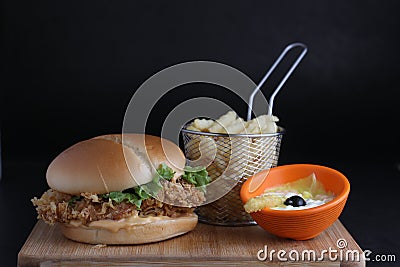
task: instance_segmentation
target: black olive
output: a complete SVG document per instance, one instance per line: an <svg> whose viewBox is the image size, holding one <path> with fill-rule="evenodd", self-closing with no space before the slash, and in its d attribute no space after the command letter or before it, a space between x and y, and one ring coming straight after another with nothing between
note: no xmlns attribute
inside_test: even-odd
<svg viewBox="0 0 400 267"><path fill-rule="evenodd" d="M289 205L293 205L293 200L291 198L287 198L284 202L284 205L288 206Z"/></svg>
<svg viewBox="0 0 400 267"><path fill-rule="evenodd" d="M292 205L290 206L296 207L305 206L306 204L306 202L302 197L295 195L288 198L284 201L284 204L287 206Z"/></svg>

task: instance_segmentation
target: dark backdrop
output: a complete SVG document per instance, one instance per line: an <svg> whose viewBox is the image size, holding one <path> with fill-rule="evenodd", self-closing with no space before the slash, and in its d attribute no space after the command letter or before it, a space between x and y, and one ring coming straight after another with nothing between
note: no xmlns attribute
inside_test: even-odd
<svg viewBox="0 0 400 267"><path fill-rule="evenodd" d="M2 38L5 73L2 89L2 128L4 160L42 158L48 160L56 153L78 140L103 133L120 131L125 108L136 88L153 74L171 65L191 60L209 60L228 64L242 71L257 83L286 44L296 41L305 42L309 47L309 53L276 99L275 112L288 132L284 153L322 154L339 158L372 157L394 154L399 144L394 128L397 117L398 88L399 36L400 17L397 12L400 5L393 1L336 1L328 3L319 1L280 1L276 3L261 1L243 1L236 3L230 1L192 2L139 3L132 1L84 1L63 4L58 1L36 2L6 1L4 5ZM273 79L263 90L268 97L275 84ZM21 142L21 137L27 135L38 142ZM169 113L160 106L159 114ZM160 121L155 121L156 128Z"/></svg>
<svg viewBox="0 0 400 267"><path fill-rule="evenodd" d="M308 45L309 52L276 99L274 111L287 131L281 152L280 164L299 162L316 163L332 166L347 174L352 184L352 193L342 219L363 247L388 253L400 243L393 238L400 233L394 221L379 218L398 218L398 209L392 196L396 191L391 185L399 179L399 91L400 5L398 1L224 1L148 1L144 3L133 1L104 1L3 1L1 34L2 38L1 127L3 170L3 184L31 180L40 185L33 193L24 188L25 199L18 198L21 206L28 206L29 198L45 189L44 175L46 166L54 156L70 145L80 140L105 133L120 132L125 109L136 88L153 74L169 66L187 61L200 60L216 61L238 68L257 83L284 47L291 42L300 41ZM158 134L163 119L175 103L192 96L226 97L245 117L246 105L229 97L223 89L208 85L190 85L190 90L180 87L162 99L151 119L149 132ZM280 77L289 65L285 63L263 90L269 96ZM19 248L34 222L34 210L28 207L30 219L14 248ZM38 162L36 169L30 169L31 162Z"/></svg>

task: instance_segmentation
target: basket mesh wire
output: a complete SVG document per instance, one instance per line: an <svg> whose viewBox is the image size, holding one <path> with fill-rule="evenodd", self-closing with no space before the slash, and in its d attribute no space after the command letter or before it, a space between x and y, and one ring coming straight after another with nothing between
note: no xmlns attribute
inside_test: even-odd
<svg viewBox="0 0 400 267"><path fill-rule="evenodd" d="M207 170L210 176L213 181L222 175L226 179L238 179L238 175L240 175L238 182L233 188L227 187L225 192L229 191L227 194L215 201L195 209L200 221L211 224L220 225L238 226L255 224L254 220L244 210L242 202L240 198L240 189L244 181L259 171L271 168L277 166L281 142L284 130L280 127L278 133L273 134L249 135L232 135L196 132L182 129L182 134L184 145L185 154L188 159L193 160L197 160L196 165L208 165ZM219 186L224 186L224 183L220 183Z"/></svg>

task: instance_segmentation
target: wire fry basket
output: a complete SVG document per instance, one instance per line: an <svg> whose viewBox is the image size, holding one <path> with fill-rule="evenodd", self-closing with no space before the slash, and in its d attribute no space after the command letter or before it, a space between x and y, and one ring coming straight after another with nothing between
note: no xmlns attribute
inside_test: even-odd
<svg viewBox="0 0 400 267"><path fill-rule="evenodd" d="M218 225L242 225L255 224L251 217L244 211L242 202L239 195L241 185L250 177L259 171L277 166L281 142L284 131L283 128L279 128L279 132L272 134L261 134L254 137L246 135L234 135L205 133L201 133L185 129L181 129L184 143L186 157L193 160L197 159L201 154L212 154L216 151L214 161L206 168L212 180L215 180L225 172L225 178L232 179L238 179L238 173L243 173L237 184L232 189L228 188L223 188L223 190L229 191L225 196L209 204L200 207L196 209L200 221ZM208 137L215 142L205 141ZM208 143L211 145L198 145L201 143ZM232 150L233 145L238 149Z"/></svg>
<svg viewBox="0 0 400 267"><path fill-rule="evenodd" d="M229 192L222 197L211 203L198 207L195 211L199 217L199 221L216 225L233 226L239 226L256 224L249 214L244 211L243 204L240 197L240 189L242 185L247 179L260 171L278 166L279 155L284 129L279 126L276 133L256 134L227 134L200 132L187 129L188 123L181 130L184 146L185 155L190 160L196 160L200 158L212 163L206 164L209 175L213 181L220 177L226 179L237 180L237 184L232 187L224 184L219 184L225 192ZM264 83L288 51L295 47L302 47L303 51L289 70L273 93L270 99L269 104L268 114L272 116L272 107L275 96L302 59L307 51L306 45L299 43L295 43L286 47L259 84L252 93L249 99L249 104L247 120L251 119L253 99ZM201 165L201 162L196 162Z"/></svg>

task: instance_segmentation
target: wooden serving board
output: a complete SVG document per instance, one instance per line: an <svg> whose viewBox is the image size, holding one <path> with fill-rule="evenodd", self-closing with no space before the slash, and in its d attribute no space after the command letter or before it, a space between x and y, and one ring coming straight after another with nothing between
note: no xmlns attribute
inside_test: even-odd
<svg viewBox="0 0 400 267"><path fill-rule="evenodd" d="M199 223L193 231L182 236L161 242L143 245L121 246L108 246L102 247L74 242L63 237L58 226L51 227L39 220L18 254L18 266L143 266L205 266L209 265L228 266L365 266L365 262L361 255L360 261L355 261L350 257L349 261L333 261L327 257L322 261L302 262L278 261L276 253L273 260L259 261L256 254L267 245L268 253L272 250L278 251L282 249L287 252L286 257L290 251L294 249L301 254L306 250L313 250L320 255L321 251L331 248L340 251L337 246L337 239L345 239L348 245L342 250L356 250L362 255L361 249L339 220L315 239L304 241L297 241L278 238L268 233L258 226L234 227L228 227L216 226Z"/></svg>

